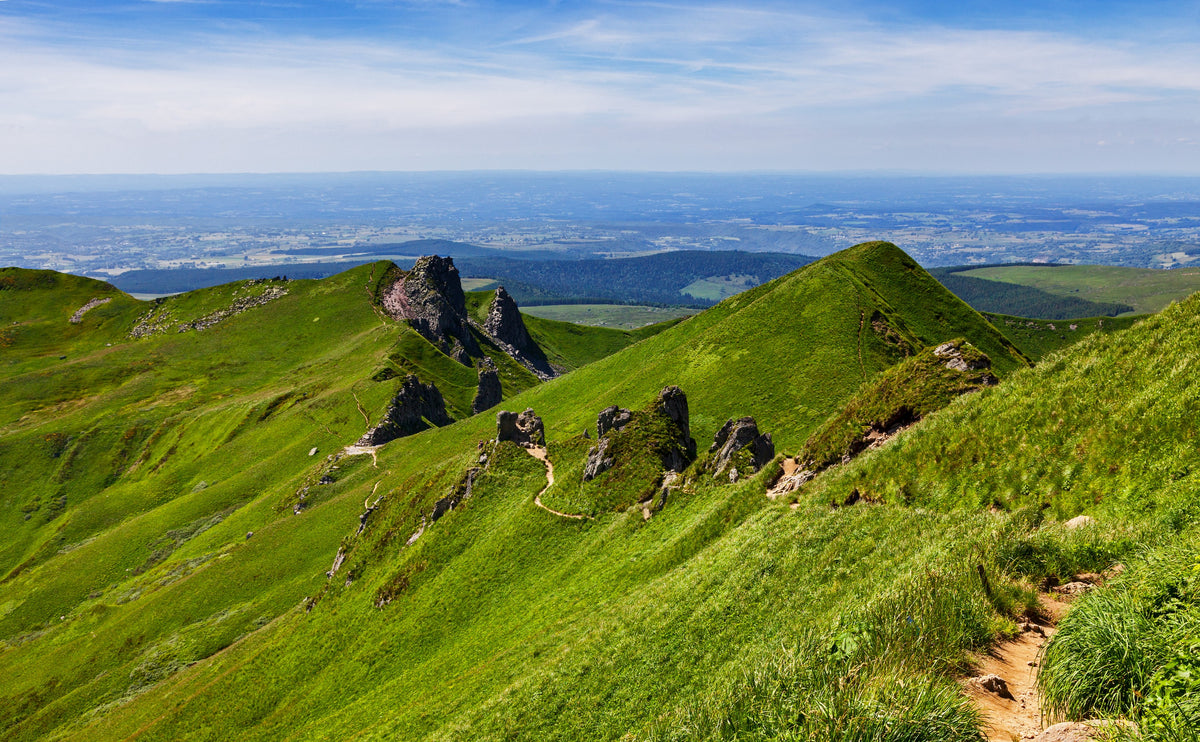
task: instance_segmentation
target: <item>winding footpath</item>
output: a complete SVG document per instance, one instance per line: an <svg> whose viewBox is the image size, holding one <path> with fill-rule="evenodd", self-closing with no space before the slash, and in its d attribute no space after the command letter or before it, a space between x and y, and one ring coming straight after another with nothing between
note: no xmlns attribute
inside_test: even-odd
<svg viewBox="0 0 1200 742"><path fill-rule="evenodd" d="M558 511L544 505L541 501L541 497L554 483L554 468L548 457L546 447L532 447L524 449L529 455L541 461L545 465L547 483L535 497L534 504L540 508L557 516L577 520L582 520L589 517L583 514L571 514Z"/></svg>

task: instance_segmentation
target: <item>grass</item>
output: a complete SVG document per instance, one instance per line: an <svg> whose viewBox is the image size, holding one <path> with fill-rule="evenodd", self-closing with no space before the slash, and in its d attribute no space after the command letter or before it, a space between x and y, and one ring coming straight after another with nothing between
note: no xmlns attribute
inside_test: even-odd
<svg viewBox="0 0 1200 742"><path fill-rule="evenodd" d="M1147 314L1160 311L1173 301L1181 300L1200 289L1200 271L1193 269L1161 270L1111 266L993 266L964 271L960 275L1033 287L1058 296L1082 298L1089 301L1121 303L1133 306L1132 314Z"/></svg>
<svg viewBox="0 0 1200 742"><path fill-rule="evenodd" d="M856 453L867 445L866 436L872 429L882 432L894 427L910 425L926 415L940 409L962 394L977 391L994 382L987 357L964 340L952 340L969 370L960 370L947 367L948 358L936 355L934 348L927 348L867 381L836 415L832 417L809 437L797 457L805 468L820 470ZM970 366L981 366L971 371Z"/></svg>
<svg viewBox="0 0 1200 742"><path fill-rule="evenodd" d="M1107 317L1097 317L1063 320L1032 319L984 312L984 316L1030 359L1036 362L1055 351L1062 349L1094 333L1100 332L1109 333L1126 329L1142 318L1141 316Z"/></svg>
<svg viewBox="0 0 1200 742"><path fill-rule="evenodd" d="M658 307L616 304L564 304L525 307L522 311L526 316L530 316L582 325L595 326L632 330L693 315L700 310L682 307Z"/></svg>
<svg viewBox="0 0 1200 742"><path fill-rule="evenodd" d="M1029 370L1023 354L892 245L869 242L758 287L505 401L509 410L532 406L545 420L558 482L546 497L568 496L589 444L579 434L609 404L641 409L668 383L688 393L693 435L702 450L725 419L751 414L783 450L795 450L875 375L922 348L962 336L992 359L1002 385L955 401L885 447L828 470L801 492L795 509L764 496L777 465L732 484L684 472L682 490L653 518L621 507L660 475L648 467L572 506L593 507L594 519L563 519L532 504L545 482L543 465L513 445L495 448L467 500L432 524L427 516L489 449L495 418L485 414L390 443L371 457L332 458L387 402L390 383L373 380L407 336L366 301L379 274L370 265L321 282L289 282L289 295L206 330L107 345L87 338L92 354L52 364L20 349L0 391L0 637L0 705L8 738L305 739L978 739L977 720L953 682L980 651L1030 609L1028 581L1121 559L1190 531L1194 496L1196 308L1184 304L1121 333L1091 336ZM1093 540L1058 534L1055 521L1088 511L1105 526ZM856 487L880 502L835 509L825 504ZM437 358L403 352L399 360L430 368ZM305 486L310 507L295 516L291 506ZM333 580L324 577L340 548L346 558ZM991 595L978 582L979 564L991 575Z"/></svg>
<svg viewBox="0 0 1200 742"><path fill-rule="evenodd" d="M754 276L737 274L731 274L724 276L715 276L698 279L678 290L681 295L688 295L698 299L704 299L712 301L719 301L741 292L756 285L757 281Z"/></svg>
<svg viewBox="0 0 1200 742"><path fill-rule="evenodd" d="M1045 652L1039 684L1048 712L1060 718L1121 717L1137 719L1143 739L1162 740L1189 739L1181 730L1191 729L1193 736L1200 720L1200 664L1195 656L1200 642L1200 550L1194 531L1177 543L1144 552L1130 563L1130 568L1113 586L1087 594L1063 620Z"/></svg>

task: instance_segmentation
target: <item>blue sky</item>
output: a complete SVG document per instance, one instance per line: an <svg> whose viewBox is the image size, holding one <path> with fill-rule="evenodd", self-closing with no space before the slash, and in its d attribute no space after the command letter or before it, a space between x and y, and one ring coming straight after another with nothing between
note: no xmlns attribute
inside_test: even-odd
<svg viewBox="0 0 1200 742"><path fill-rule="evenodd" d="M483 169L779 170L891 170L961 173L1087 172L1200 174L1200 2L848 2L838 3L514 2L366 0L355 2L184 0L0 0L0 173L231 172Z"/></svg>

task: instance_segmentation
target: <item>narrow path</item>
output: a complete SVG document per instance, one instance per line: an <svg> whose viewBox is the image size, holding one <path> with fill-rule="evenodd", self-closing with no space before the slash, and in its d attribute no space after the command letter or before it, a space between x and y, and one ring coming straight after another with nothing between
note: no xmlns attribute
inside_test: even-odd
<svg viewBox="0 0 1200 742"><path fill-rule="evenodd" d="M371 421L361 402L354 391L352 389L352 395L355 399L358 410L363 417L365 422L367 431L369 431L371 427Z"/></svg>
<svg viewBox="0 0 1200 742"><path fill-rule="evenodd" d="M540 508L560 517L578 520L582 520L589 517L583 514L570 514L561 512L545 506L541 501L541 497L555 482L553 465L548 457L546 447L532 447L524 449L529 455L543 462L546 468L546 484L535 497L534 504Z"/></svg>
<svg viewBox="0 0 1200 742"><path fill-rule="evenodd" d="M1018 638L994 647L979 663L979 676L996 675L1006 682L1009 697L1004 697L969 681L965 681L967 694L985 719L984 731L989 742L1006 742L1034 737L1043 730L1040 704L1036 684L1041 650L1055 631L1055 626L1068 606L1053 595L1043 595L1043 606L1051 616L1048 622L1028 624Z"/></svg>
<svg viewBox="0 0 1200 742"><path fill-rule="evenodd" d="M362 446L353 445L344 447L341 453L344 456L365 455L369 454L372 458L374 468L378 468L377 457L377 451L380 446Z"/></svg>

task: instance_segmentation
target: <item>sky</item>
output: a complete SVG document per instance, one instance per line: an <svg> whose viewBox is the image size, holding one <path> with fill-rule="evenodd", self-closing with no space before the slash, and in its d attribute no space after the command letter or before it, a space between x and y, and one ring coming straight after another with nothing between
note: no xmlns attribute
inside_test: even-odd
<svg viewBox="0 0 1200 742"><path fill-rule="evenodd" d="M1186 2L857 0L834 3L416 0L276 0L237 2L230 0L0 0L0 174L65 173L339 172L367 170L578 170L1019 173L1200 174L1200 0Z"/></svg>

